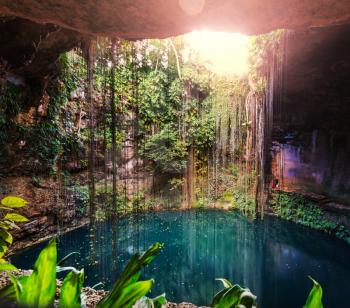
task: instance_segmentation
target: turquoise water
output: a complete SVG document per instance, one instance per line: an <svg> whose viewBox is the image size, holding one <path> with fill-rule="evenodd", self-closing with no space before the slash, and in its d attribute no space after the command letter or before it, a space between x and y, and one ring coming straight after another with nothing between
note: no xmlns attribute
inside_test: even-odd
<svg viewBox="0 0 350 308"><path fill-rule="evenodd" d="M350 284L350 246L330 236L272 217L251 221L236 212L213 210L193 210L189 211L169 211L130 215L119 220L113 228L112 222L102 222L97 225L95 240L88 227L81 228L61 236L59 240L59 253L60 257L77 250L81 255L70 260L70 264L79 268L84 267L86 275L85 285L91 286L102 281L105 289L110 288L126 263L136 251L142 251L157 241L165 244L164 249L143 273L144 278L153 278L157 281L152 295L166 292L168 300L176 302L188 301L200 305L209 305L213 296L221 287L220 283L214 279L224 277L234 282L249 287L258 297L259 307L270 308L301 308L305 301L312 285L307 276L310 275L320 282L324 290L324 304L325 308L348 307L347 296ZM18 253L10 259L16 266L26 269L32 267L37 255L45 244L40 244Z"/></svg>

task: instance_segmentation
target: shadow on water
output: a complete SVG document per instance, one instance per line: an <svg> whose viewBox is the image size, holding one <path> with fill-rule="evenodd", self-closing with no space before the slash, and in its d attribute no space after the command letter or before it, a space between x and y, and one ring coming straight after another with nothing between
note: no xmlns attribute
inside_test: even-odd
<svg viewBox="0 0 350 308"><path fill-rule="evenodd" d="M251 221L236 212L191 210L192 211L169 211L132 215L119 219L115 225L110 222L97 223L95 234L96 242L87 226L61 236L59 242L59 257L76 250L81 254L70 261L73 266L85 268L86 278L85 285L91 286L102 281L105 289L110 288L129 259L135 252L144 250L156 241L165 243L165 248L150 266L144 271L144 276L155 278L156 282L153 295L165 291L169 300L177 302L188 301L200 305L209 305L213 296L222 286L214 279L224 277L234 282L248 287L258 296L259 307L270 308L280 307L291 308L303 307L312 284L306 276L311 275L322 284L324 291L324 307L346 307L350 273L350 246L325 234L298 226L274 217ZM45 244L41 244L19 252L10 259L19 268L31 268L36 257Z"/></svg>

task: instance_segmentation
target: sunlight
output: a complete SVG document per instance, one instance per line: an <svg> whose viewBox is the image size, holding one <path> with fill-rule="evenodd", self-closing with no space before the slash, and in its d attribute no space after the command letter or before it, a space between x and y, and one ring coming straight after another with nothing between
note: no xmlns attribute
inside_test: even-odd
<svg viewBox="0 0 350 308"><path fill-rule="evenodd" d="M216 73L222 75L243 75L248 72L249 36L236 33L217 32L204 30L195 30L185 36L189 48L186 52L188 57L192 50L198 52L200 57L209 63L212 70Z"/></svg>

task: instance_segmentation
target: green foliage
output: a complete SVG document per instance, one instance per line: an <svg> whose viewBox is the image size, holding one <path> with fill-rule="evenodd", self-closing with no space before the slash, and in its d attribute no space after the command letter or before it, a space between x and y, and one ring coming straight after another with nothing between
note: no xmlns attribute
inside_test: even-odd
<svg viewBox="0 0 350 308"><path fill-rule="evenodd" d="M0 143L0 162L1 160L1 156L5 157L6 152L4 152L6 144L18 141L22 130L21 126L17 124L16 119L17 114L21 111L21 107L25 102L25 98L23 94L24 90L20 87L15 86L10 83L0 84Z"/></svg>
<svg viewBox="0 0 350 308"><path fill-rule="evenodd" d="M20 104L22 100L21 93L21 88L18 87L10 83L5 83L7 84L2 85L0 89L1 90L0 101L0 127L2 127L2 125L6 125L7 121L12 119L19 113L21 109Z"/></svg>
<svg viewBox="0 0 350 308"><path fill-rule="evenodd" d="M311 291L310 292L305 305L304 304L303 308L323 308L322 299L322 295L323 293L321 285L311 277L309 275L309 277L313 283L313 287Z"/></svg>
<svg viewBox="0 0 350 308"><path fill-rule="evenodd" d="M140 82L139 89L139 94L140 104L139 110L140 116L146 126L153 123L160 124L170 123L176 116L177 104L179 101L178 96L178 89L171 88L171 93L170 97L174 99L173 101L167 99L169 82L165 72L159 71L152 71Z"/></svg>
<svg viewBox="0 0 350 308"><path fill-rule="evenodd" d="M250 290L246 288L243 288L237 284L233 286L228 280L224 279L218 279L223 283L224 289L217 293L214 297L211 306L215 308L255 308L257 305L256 300L256 296L252 294Z"/></svg>
<svg viewBox="0 0 350 308"><path fill-rule="evenodd" d="M191 103L187 103L185 121L187 125L187 143L192 143L193 142L196 147L197 151L204 152L204 150L209 149L214 144L215 138L215 121L214 117L210 111L208 106L202 106L204 110L202 110L198 107L199 103L197 100L192 100Z"/></svg>
<svg viewBox="0 0 350 308"><path fill-rule="evenodd" d="M230 171L231 174L234 178L236 181L238 174L238 168L235 166L231 166Z"/></svg>
<svg viewBox="0 0 350 308"><path fill-rule="evenodd" d="M16 228L20 228L16 224L16 222L26 222L29 220L18 213L14 212L14 208L15 209L23 207L28 203L24 199L17 197L11 196L7 196L1 200L0 213L1 216L0 221L0 271L10 270L14 270L15 268L14 266L6 262L3 257L7 250L8 246L12 244L13 238L9 230Z"/></svg>
<svg viewBox="0 0 350 308"><path fill-rule="evenodd" d="M62 285L61 290L59 304L58 308L64 308L68 307L73 308L77 308L81 307L81 291L83 286L84 276L84 271L83 270L79 271L71 271L65 278Z"/></svg>
<svg viewBox="0 0 350 308"><path fill-rule="evenodd" d="M77 211L80 215L84 215L86 212L87 207L89 203L89 191L87 186L82 186L76 185L71 188L74 197L75 203L75 207Z"/></svg>
<svg viewBox="0 0 350 308"><path fill-rule="evenodd" d="M144 147L143 154L147 159L153 162L155 167L159 172L173 174L181 174L186 166L186 161L187 153L185 144L177 138L177 134L172 130L170 126L167 126L159 132L149 138L146 142Z"/></svg>
<svg viewBox="0 0 350 308"><path fill-rule="evenodd" d="M0 297L3 301L14 302L24 307L39 307L43 308L52 306L55 298L56 288L56 272L66 269L72 270L65 278L62 285L58 307L81 307L81 294L84 278L84 270L79 271L71 267L63 268L56 266L57 260L57 255L56 240L52 239L49 243L41 252L35 263L33 271L30 276L22 276L18 278L11 276L12 283L0 290ZM107 296L100 301L97 306L102 308L117 307L131 308L134 304L149 292L154 283L152 279L151 280L139 281L142 268L152 262L157 253L161 250L163 246L157 242L143 254L138 254L134 255ZM166 301L164 295L148 301L155 307L159 307Z"/></svg>
<svg viewBox="0 0 350 308"><path fill-rule="evenodd" d="M250 51L250 66L251 70L263 69L262 68L265 63L264 61L268 56L268 52L272 50L276 50L282 39L285 32L282 28L262 35L255 36L251 38Z"/></svg>
<svg viewBox="0 0 350 308"><path fill-rule="evenodd" d="M317 230L321 230L329 234L331 234L350 243L350 231L346 226L341 223L331 220L329 216L315 203L297 194L282 192L278 192L273 196L272 205L273 212L278 216L282 218Z"/></svg>

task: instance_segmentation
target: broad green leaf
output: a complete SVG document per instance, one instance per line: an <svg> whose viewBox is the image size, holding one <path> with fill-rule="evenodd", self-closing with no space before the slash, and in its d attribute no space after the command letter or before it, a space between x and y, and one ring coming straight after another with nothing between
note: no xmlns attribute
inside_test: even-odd
<svg viewBox="0 0 350 308"><path fill-rule="evenodd" d="M315 280L311 277L309 276L313 283L313 287L311 291L310 292L305 305L304 304L303 308L323 308L322 300L322 296L323 292L321 285Z"/></svg>
<svg viewBox="0 0 350 308"><path fill-rule="evenodd" d="M11 234L7 231L3 229L0 229L0 238L1 238L6 242L9 244L12 244L13 240L13 238Z"/></svg>
<svg viewBox="0 0 350 308"><path fill-rule="evenodd" d="M34 265L34 269L32 273L22 284L23 290L20 295L20 300L19 304L32 307L48 307L52 306L54 301L56 288L56 265L57 257L56 240L54 237L49 243L41 252Z"/></svg>
<svg viewBox="0 0 350 308"><path fill-rule="evenodd" d="M5 219L15 222L28 222L29 220L25 217L19 214L15 213L9 213L5 215L4 219Z"/></svg>
<svg viewBox="0 0 350 308"><path fill-rule="evenodd" d="M215 280L220 281L223 283L224 287L225 288L229 288L233 286L231 282L226 279L222 278L218 278Z"/></svg>
<svg viewBox="0 0 350 308"><path fill-rule="evenodd" d="M222 308L233 307L239 303L240 296L243 291L243 289L238 285L234 285L233 287L226 289L226 291L219 302L215 307L220 308Z"/></svg>
<svg viewBox="0 0 350 308"><path fill-rule="evenodd" d="M69 307L72 308L80 308L81 306L81 290L83 286L84 276L84 271L82 270L78 273L71 271L65 278L62 285L61 290L60 299L58 307L61 308Z"/></svg>
<svg viewBox="0 0 350 308"><path fill-rule="evenodd" d="M256 295L252 294L250 290L246 288L243 288L237 284L232 286L231 282L224 278L220 278L215 280L217 280L222 282L224 286L224 289L217 293L214 297L212 303L212 307L221 308L231 307L232 308L252 308L256 307Z"/></svg>
<svg viewBox="0 0 350 308"><path fill-rule="evenodd" d="M126 308L131 308L136 302L138 300L142 297L146 295L151 289L155 281L151 280L146 280L148 281L142 281L133 283L129 285L121 290L119 295L115 298L109 298L109 300L103 304L102 308L117 308L121 307Z"/></svg>
<svg viewBox="0 0 350 308"><path fill-rule="evenodd" d="M213 307L217 307L217 306L226 292L227 292L228 288L226 288L222 290L217 293L214 297L212 301L212 302L211 306Z"/></svg>
<svg viewBox="0 0 350 308"><path fill-rule="evenodd" d="M110 303L112 298L115 300L119 295L122 289L126 287L131 284L135 283L139 278L141 274L141 268L146 265L150 263L158 252L162 249L163 245L159 243L156 243L147 250L143 255L137 254L134 255L129 262L114 285L112 289L109 294L98 303L97 307L111 307L109 306L103 306L107 303Z"/></svg>
<svg viewBox="0 0 350 308"><path fill-rule="evenodd" d="M0 271L4 271L17 270L17 268L13 265L10 263L0 263Z"/></svg>
<svg viewBox="0 0 350 308"><path fill-rule="evenodd" d="M19 208L25 206L28 202L21 198L12 196L7 196L9 197L6 197L1 200L1 204L4 206L12 208Z"/></svg>
<svg viewBox="0 0 350 308"><path fill-rule="evenodd" d="M153 245L142 255L140 260L143 266L145 266L152 262L158 252L162 249L164 245L159 243L156 243Z"/></svg>

